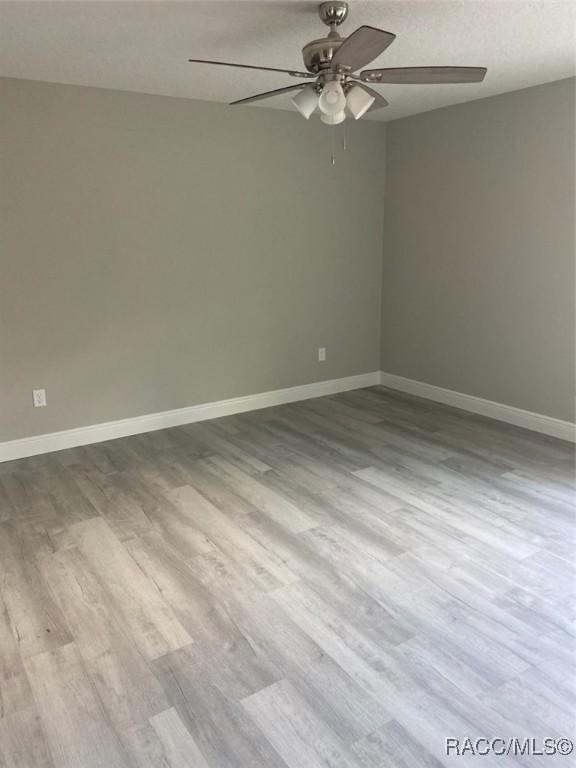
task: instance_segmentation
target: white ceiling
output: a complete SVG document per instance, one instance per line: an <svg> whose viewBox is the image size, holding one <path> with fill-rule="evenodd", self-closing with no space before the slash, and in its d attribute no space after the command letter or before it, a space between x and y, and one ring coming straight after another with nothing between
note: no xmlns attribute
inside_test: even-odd
<svg viewBox="0 0 576 768"><path fill-rule="evenodd" d="M188 57L216 59L269 66L302 68L301 47L327 31L317 16L317 3L294 0L239 0L127 2L113 0L62 2L19 0L0 3L0 75L225 102L297 82L281 74L188 64ZM350 17L340 30L345 36L364 23L396 33L397 41L370 66L460 65L489 67L483 84L420 86L386 85L378 88L391 104L370 117L386 120L571 76L575 73L576 31L576 1L570 0L350 0ZM292 108L287 95L244 108Z"/></svg>

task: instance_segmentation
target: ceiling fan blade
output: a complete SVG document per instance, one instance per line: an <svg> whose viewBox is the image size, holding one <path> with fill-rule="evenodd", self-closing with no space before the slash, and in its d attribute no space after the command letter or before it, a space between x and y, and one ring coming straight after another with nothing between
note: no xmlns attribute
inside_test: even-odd
<svg viewBox="0 0 576 768"><path fill-rule="evenodd" d="M361 80L380 84L437 84L482 82L488 69L481 67L432 66L428 67L408 67L365 70L360 73Z"/></svg>
<svg viewBox="0 0 576 768"><path fill-rule="evenodd" d="M230 105L246 104L260 100L273 97L290 91L301 89L306 86L302 84L298 84L262 93L256 95L231 102Z"/></svg>
<svg viewBox="0 0 576 768"><path fill-rule="evenodd" d="M347 68L351 71L355 71L367 65L383 52L394 40L396 35L370 26L361 26L343 41L331 61L332 68L339 67Z"/></svg>
<svg viewBox="0 0 576 768"><path fill-rule="evenodd" d="M194 59L189 59L188 62L193 63L198 63L240 68L276 72L288 74L294 77L303 78L314 78L317 76L311 73L295 70L283 69L270 67L250 65L218 61Z"/></svg>
<svg viewBox="0 0 576 768"><path fill-rule="evenodd" d="M356 86L361 88L365 91L371 96L374 97L374 101L368 111L371 111L388 106L389 102L380 94L362 82L356 81L355 84Z"/></svg>

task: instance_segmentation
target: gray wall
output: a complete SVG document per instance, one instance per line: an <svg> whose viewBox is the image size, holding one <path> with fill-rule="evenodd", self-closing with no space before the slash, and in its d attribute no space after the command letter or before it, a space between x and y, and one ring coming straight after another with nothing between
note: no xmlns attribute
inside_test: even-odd
<svg viewBox="0 0 576 768"><path fill-rule="evenodd" d="M575 283L574 278L575 81L571 79L455 106L388 123L387 130L387 162L382 313L382 370L566 420L574 420Z"/></svg>
<svg viewBox="0 0 576 768"><path fill-rule="evenodd" d="M0 81L2 158L2 195L0 261L0 441L236 396L378 370L385 135L384 125L364 122L349 126L349 149L330 167L330 130L316 119L306 123L298 114L111 91L5 79ZM31 391L47 387L48 408L32 409ZM327 346L328 361L317 363L317 347Z"/></svg>
<svg viewBox="0 0 576 768"><path fill-rule="evenodd" d="M294 114L95 89L0 79L2 163L0 249L0 441L283 387L382 369L393 373L565 419L573 419L574 326L574 80L563 81L415 116L388 124L350 123L349 150L329 166L330 129ZM31 389L48 388L48 408L32 409ZM317 363L317 346L328 347L328 362ZM384 278L381 292L383 210L384 216Z"/></svg>

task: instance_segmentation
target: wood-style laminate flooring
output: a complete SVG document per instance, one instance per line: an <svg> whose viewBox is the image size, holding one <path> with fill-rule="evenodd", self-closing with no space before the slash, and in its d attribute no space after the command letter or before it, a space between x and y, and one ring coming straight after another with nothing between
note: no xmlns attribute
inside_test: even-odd
<svg viewBox="0 0 576 768"><path fill-rule="evenodd" d="M0 465L0 767L5 768L436 768L443 766L570 765L567 757L445 757L445 738L574 738L574 644L576 606L573 450L568 444L377 387Z"/></svg>

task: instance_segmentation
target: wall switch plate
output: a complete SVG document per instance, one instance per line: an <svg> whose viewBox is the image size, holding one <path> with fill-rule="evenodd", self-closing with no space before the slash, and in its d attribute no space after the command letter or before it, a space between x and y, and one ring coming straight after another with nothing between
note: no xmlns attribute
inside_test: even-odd
<svg viewBox="0 0 576 768"><path fill-rule="evenodd" d="M326 348L322 347L321 347L319 348L318 349L318 361L325 361L326 359Z"/></svg>
<svg viewBox="0 0 576 768"><path fill-rule="evenodd" d="M34 407L43 407L47 405L46 390L44 389L37 389L33 391L33 401Z"/></svg>

